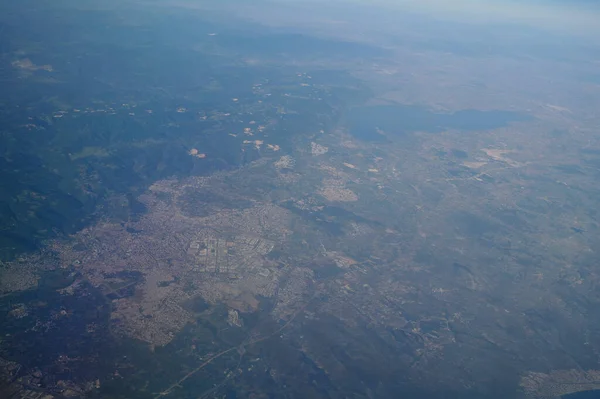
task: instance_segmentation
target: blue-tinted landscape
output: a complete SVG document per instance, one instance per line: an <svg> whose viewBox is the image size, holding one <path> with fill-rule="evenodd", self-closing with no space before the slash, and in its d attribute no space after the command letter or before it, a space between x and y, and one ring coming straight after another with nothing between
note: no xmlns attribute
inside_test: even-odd
<svg viewBox="0 0 600 399"><path fill-rule="evenodd" d="M585 2L439 1L366 2L349 0L321 3L300 0L150 1L27 0L0 3L0 397L13 399L90 398L111 399L274 398L588 399L598 397L600 386L599 226L600 114L598 10Z"/></svg>

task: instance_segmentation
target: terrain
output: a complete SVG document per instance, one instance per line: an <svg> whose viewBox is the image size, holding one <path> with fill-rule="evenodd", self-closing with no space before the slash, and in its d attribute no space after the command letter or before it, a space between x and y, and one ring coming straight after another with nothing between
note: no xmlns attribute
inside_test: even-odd
<svg viewBox="0 0 600 399"><path fill-rule="evenodd" d="M470 35L482 27L446 21L431 29L417 28L427 18L417 13L375 20L333 6L323 6L317 19L309 6L290 3L262 6L230 1L219 6L191 2L57 3L35 2L36 7L4 5L2 79L11 84L2 96L3 194L3 263L0 272L0 378L3 395L12 398L147 398L262 397L552 398L600 388L600 323L597 262L600 143L597 132L600 85L591 79L600 59L597 43L579 38L555 42L533 29L515 30L521 47L499 40L500 25L485 29L495 45L483 46ZM12 22L15 15L45 23L26 30Z"/></svg>

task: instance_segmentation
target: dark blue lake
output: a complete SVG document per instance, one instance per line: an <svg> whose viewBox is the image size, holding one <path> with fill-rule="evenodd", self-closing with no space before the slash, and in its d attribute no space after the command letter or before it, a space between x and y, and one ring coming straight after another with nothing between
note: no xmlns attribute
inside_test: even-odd
<svg viewBox="0 0 600 399"><path fill-rule="evenodd" d="M351 134L360 139L368 141L385 141L391 137L417 131L436 133L451 129L455 129L469 131L490 130L506 126L513 122L531 120L530 116L516 112L499 110L486 111L474 110L464 110L451 113L435 113L426 107L420 106L392 105L380 105L353 108L346 117L346 123Z"/></svg>

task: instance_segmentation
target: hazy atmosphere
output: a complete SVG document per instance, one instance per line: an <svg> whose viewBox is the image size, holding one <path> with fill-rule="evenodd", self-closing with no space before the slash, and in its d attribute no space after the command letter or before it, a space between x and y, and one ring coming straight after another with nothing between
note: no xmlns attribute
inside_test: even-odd
<svg viewBox="0 0 600 399"><path fill-rule="evenodd" d="M106 0L27 0L0 4L0 399L384 398L429 399L600 399L600 89L600 7L593 1L401 0L271 0Z"/></svg>

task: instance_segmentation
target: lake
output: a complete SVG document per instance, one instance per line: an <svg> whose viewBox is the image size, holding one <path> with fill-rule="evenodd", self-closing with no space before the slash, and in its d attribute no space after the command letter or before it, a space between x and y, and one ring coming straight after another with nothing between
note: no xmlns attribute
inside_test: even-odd
<svg viewBox="0 0 600 399"><path fill-rule="evenodd" d="M506 126L513 122L531 120L529 116L517 112L498 110L487 111L473 110L463 110L452 113L436 113L424 106L402 105L379 105L373 106L356 107L347 114L345 120L351 134L360 139L367 141L387 141L390 137L417 131L436 133L451 129L471 131L491 130Z"/></svg>

